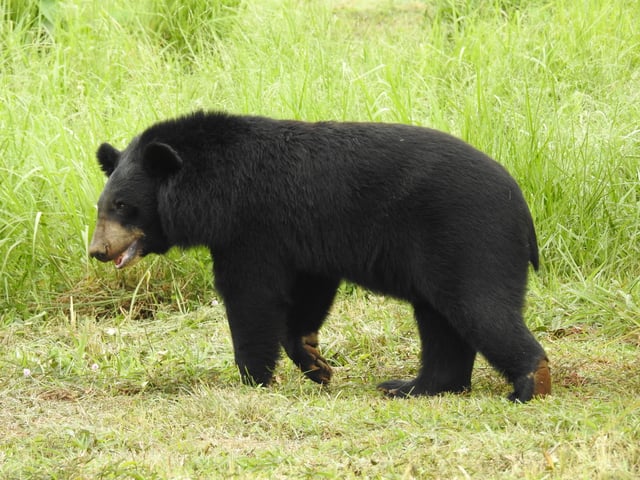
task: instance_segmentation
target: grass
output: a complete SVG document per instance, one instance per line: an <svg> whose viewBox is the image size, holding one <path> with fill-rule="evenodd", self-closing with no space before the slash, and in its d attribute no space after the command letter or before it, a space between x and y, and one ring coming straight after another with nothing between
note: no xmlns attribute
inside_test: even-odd
<svg viewBox="0 0 640 480"><path fill-rule="evenodd" d="M227 476L258 478L296 478L308 476L334 478L374 477L397 478L570 478L634 478L638 473L640 412L637 343L613 341L596 330L557 330L544 341L556 360L554 395L545 400L517 406L504 399L509 387L482 361L474 373L475 391L468 395L394 401L384 400L373 388L375 380L414 373L417 348L406 306L374 296L367 304L347 297L339 300L325 333L326 351L336 371L335 383L327 390L303 380L291 364L283 361L277 373L278 383L267 391L239 386L222 305L160 319L103 323L90 318L34 325L15 323L5 329L3 343L13 348L4 349L3 403L2 478L207 478Z"/></svg>
<svg viewBox="0 0 640 480"><path fill-rule="evenodd" d="M640 129L640 63L637 8L626 0L600 1L437 0L428 2L369 0L222 2L29 1L0 0L0 308L0 477L5 478L206 478L230 476L258 478L326 477L354 478L637 478L640 474L640 355ZM372 388L378 380L415 374L418 346L409 308L345 284L322 335L323 348L336 370L334 384L326 390L304 381L289 362L280 362L277 384L266 392L239 385L222 304L216 306L208 254L199 250L146 259L127 273L88 261L87 248L103 179L93 155L102 140L121 147L151 122L198 108L217 109L290 118L389 121L427 125L456 134L500 160L519 181L535 217L543 260L540 273L531 276L526 318L553 360L554 396L525 405L511 405L504 399L509 387L482 361L475 370L471 395L387 402Z"/></svg>

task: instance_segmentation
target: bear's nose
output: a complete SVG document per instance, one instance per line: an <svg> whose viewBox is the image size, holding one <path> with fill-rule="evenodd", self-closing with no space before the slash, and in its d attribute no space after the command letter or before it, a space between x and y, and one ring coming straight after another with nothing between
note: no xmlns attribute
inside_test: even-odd
<svg viewBox="0 0 640 480"><path fill-rule="evenodd" d="M100 246L91 245L89 249L89 255L94 258L102 262L105 262L109 260L108 255L108 245L98 245Z"/></svg>

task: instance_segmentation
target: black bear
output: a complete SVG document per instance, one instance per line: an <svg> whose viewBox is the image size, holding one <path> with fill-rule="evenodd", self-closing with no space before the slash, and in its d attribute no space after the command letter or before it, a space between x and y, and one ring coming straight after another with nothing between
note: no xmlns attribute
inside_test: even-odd
<svg viewBox="0 0 640 480"><path fill-rule="evenodd" d="M269 385L281 347L312 381L327 383L332 370L318 350L318 332L330 308L341 279L412 303L421 341L421 368L415 380L389 380L378 387L389 396L429 395L470 390L472 367L478 351L513 384L512 400L524 402L551 392L547 355L525 325L522 315L529 263L538 268L538 250L532 218L518 185L501 165L462 141L440 131L398 124L321 122L315 123L201 112L152 125L120 152L105 142L96 153L108 180L98 202L98 220L88 253L101 261L113 261L119 269L150 253L162 254L172 247L207 246L214 260L215 286L224 300L234 347L235 358L244 382Z"/></svg>

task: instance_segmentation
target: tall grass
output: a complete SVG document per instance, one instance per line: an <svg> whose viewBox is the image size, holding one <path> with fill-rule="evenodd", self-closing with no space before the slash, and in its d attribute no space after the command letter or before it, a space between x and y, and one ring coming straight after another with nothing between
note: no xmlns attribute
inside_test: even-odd
<svg viewBox="0 0 640 480"><path fill-rule="evenodd" d="M2 151L0 206L0 304L5 323L65 308L72 294L90 306L106 291L127 296L121 285L134 285L153 264L153 286L144 295L180 298L184 309L211 297L207 253L185 254L176 251L166 260L145 263L132 273L115 275L87 260L86 248L95 217L94 205L104 180L94 160L94 150L104 140L123 147L133 135L156 120L201 108L305 119L363 120L423 124L455 133L504 163L519 181L532 208L542 249L543 269L532 289L562 292L567 284L589 297L607 295L624 312L638 308L640 267L640 161L640 52L637 33L638 13L628 1L572 1L442 0L431 2L301 2L293 0L257 2L137 2L88 0L81 2L0 2L0 147ZM638 328L633 321L621 329Z"/></svg>

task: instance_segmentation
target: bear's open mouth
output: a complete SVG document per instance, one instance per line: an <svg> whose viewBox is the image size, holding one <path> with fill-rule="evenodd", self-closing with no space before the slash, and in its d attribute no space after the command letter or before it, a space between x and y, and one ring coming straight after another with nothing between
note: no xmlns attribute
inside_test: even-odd
<svg viewBox="0 0 640 480"><path fill-rule="evenodd" d="M119 269L123 268L128 265L135 263L142 255L142 247L140 239L138 238L131 243L122 253L117 256L114 260L115 267Z"/></svg>

